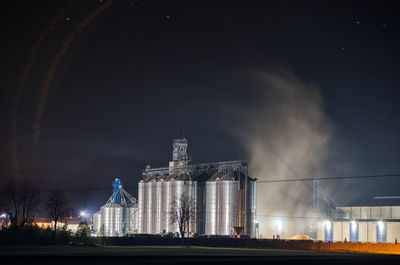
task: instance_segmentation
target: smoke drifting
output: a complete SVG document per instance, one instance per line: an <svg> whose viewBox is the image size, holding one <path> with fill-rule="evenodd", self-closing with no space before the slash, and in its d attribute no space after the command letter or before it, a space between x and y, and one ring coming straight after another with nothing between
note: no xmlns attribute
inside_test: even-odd
<svg viewBox="0 0 400 265"><path fill-rule="evenodd" d="M254 105L236 114L237 122L240 126L234 133L247 152L249 161L249 174L259 180L286 179L317 177L324 177L325 165L328 157L333 130L332 124L324 113L322 99L317 87L308 84L300 80L290 71L279 71L281 72L256 73L256 80L260 85L256 92L257 98ZM260 223L260 233L267 236L280 232L269 229L267 223L273 222L273 216L292 216L303 217L313 215L310 211L312 207L312 183L295 182L265 183L259 182L257 186L257 218ZM297 228L291 228L293 233L303 233ZM285 222L299 220L295 218L289 218Z"/></svg>

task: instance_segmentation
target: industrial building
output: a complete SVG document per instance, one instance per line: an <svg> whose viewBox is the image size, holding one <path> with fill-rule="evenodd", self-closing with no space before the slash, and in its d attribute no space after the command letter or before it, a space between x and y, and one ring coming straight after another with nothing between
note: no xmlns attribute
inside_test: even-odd
<svg viewBox="0 0 400 265"><path fill-rule="evenodd" d="M230 236L238 234L255 237L256 199L256 179L248 177L248 164L242 161L232 161L209 163L191 164L187 152L187 139L174 139L173 144L172 160L168 167L154 168L147 166L142 173L142 179L139 183L138 190L138 232L152 234L175 233L179 232L178 225L172 221L173 209L179 204L179 200L183 195L191 204L192 215L188 219L186 234L217 235Z"/></svg>
<svg viewBox="0 0 400 265"><path fill-rule="evenodd" d="M180 212L180 216L186 215L184 232L186 236L202 235L211 236L218 236L263 237L258 233L259 225L263 227L265 232L264 237L269 238L278 237L282 239L289 239L304 235L326 242L353 242L396 243L400 238L400 206L370 206L342 207L321 187L319 179L313 180L312 195L312 204L306 218L291 218L287 216L272 215L260 219L262 223L258 224L256 220L256 179L248 176L248 165L243 160L192 164L187 153L188 144L186 139L175 139L172 143L173 148L172 157L168 167L154 168L147 166L142 171L142 178L138 184L138 201L130 195L123 189L119 179L115 179L113 183L113 194L104 206L93 215L93 226L95 235L110 236L123 236L131 233L152 234L176 234L182 232L182 223L176 222L176 211L185 204L187 208Z"/></svg>
<svg viewBox="0 0 400 265"><path fill-rule="evenodd" d="M58 229L65 226L66 224L67 229L73 232L74 233L76 233L78 229L81 222L84 221L90 226L93 224L90 220L83 220L82 218L78 218L68 217L66 218L62 218L59 222L58 220L57 225ZM35 217L32 222L32 225L34 225L44 229L49 228L54 229L54 220L51 219L53 218L45 218Z"/></svg>
<svg viewBox="0 0 400 265"><path fill-rule="evenodd" d="M122 236L131 233L137 232L136 223L137 225L137 200L134 198L122 188L121 182L117 177L113 183L113 192L106 204L102 206L100 210L93 215L93 231L96 235L103 236Z"/></svg>
<svg viewBox="0 0 400 265"><path fill-rule="evenodd" d="M340 206L335 200L322 186L319 179L315 179L312 183L312 199L309 205L304 204L304 209L309 210L297 218L293 218L289 215L286 217L272 214L271 217L265 218L261 216L258 220L264 228L264 233L261 237L271 238L278 235L282 239L291 239L300 236L309 236L310 238L328 242L359 242L364 243L368 242L373 243L396 243L400 238L400 206L382 205L382 202L374 206Z"/></svg>
<svg viewBox="0 0 400 265"><path fill-rule="evenodd" d="M331 220L322 221L318 223L318 239L324 241L337 241L360 242L385 243L396 243L400 238L400 206L360 206L356 207L337 207L338 211L342 211L342 216Z"/></svg>

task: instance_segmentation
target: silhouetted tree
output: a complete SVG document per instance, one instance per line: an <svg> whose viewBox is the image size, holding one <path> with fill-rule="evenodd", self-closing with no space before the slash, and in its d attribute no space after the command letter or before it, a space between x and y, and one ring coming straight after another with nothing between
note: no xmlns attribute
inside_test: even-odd
<svg viewBox="0 0 400 265"><path fill-rule="evenodd" d="M195 214L195 209L194 200L191 198L185 193L182 193L177 199L172 202L170 214L170 218L172 223L178 225L178 228L181 238L185 238L185 232L189 233L189 225L192 218L194 218Z"/></svg>
<svg viewBox="0 0 400 265"><path fill-rule="evenodd" d="M12 227L16 229L25 225L26 223L31 222L37 212L39 203L39 198L38 193L34 190L32 186L25 182L19 183L13 182L9 182L3 187L2 194L2 206L5 212L7 213Z"/></svg>
<svg viewBox="0 0 400 265"><path fill-rule="evenodd" d="M62 191L52 191L48 196L46 200L46 208L48 212L49 217L51 218L54 223L54 235L55 235L57 228L57 223L67 216L70 211L70 209L68 209L68 201L65 195Z"/></svg>
<svg viewBox="0 0 400 265"><path fill-rule="evenodd" d="M68 224L64 224L57 232L57 241L60 242L64 243L68 243L72 240L73 236L73 232L72 231L68 229Z"/></svg>

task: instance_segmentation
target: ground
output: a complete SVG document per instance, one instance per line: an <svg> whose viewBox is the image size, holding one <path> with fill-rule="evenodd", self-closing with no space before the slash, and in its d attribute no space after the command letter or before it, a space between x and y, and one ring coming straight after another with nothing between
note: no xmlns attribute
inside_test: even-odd
<svg viewBox="0 0 400 265"><path fill-rule="evenodd" d="M200 247L164 246L63 246L0 246L0 259L3 264L105 264L206 264L254 264L289 263L296 264L300 263L315 264L379 264L387 263L400 264L400 256L347 253L334 253L307 251L300 251L234 248Z"/></svg>

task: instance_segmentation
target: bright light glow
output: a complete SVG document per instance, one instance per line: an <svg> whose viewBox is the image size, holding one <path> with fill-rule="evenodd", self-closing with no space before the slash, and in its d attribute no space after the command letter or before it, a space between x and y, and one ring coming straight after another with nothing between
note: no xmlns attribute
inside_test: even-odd
<svg viewBox="0 0 400 265"><path fill-rule="evenodd" d="M276 223L276 225L277 233L280 234L282 230L282 221L281 220L277 220Z"/></svg>
<svg viewBox="0 0 400 265"><path fill-rule="evenodd" d="M351 229L352 233L355 233L357 228L357 225L355 221L352 221L351 224Z"/></svg>
<svg viewBox="0 0 400 265"><path fill-rule="evenodd" d="M6 213L4 213L0 215L0 218L6 218L7 214L6 216Z"/></svg>
<svg viewBox="0 0 400 265"><path fill-rule="evenodd" d="M86 214L86 212L85 211L81 211L80 214L80 216L85 216Z"/></svg>
<svg viewBox="0 0 400 265"><path fill-rule="evenodd" d="M326 220L325 223L325 228L328 230L326 231L330 231L331 227L331 222L328 220Z"/></svg>
<svg viewBox="0 0 400 265"><path fill-rule="evenodd" d="M381 221L380 221L377 223L380 233L383 233L384 229L384 223Z"/></svg>

